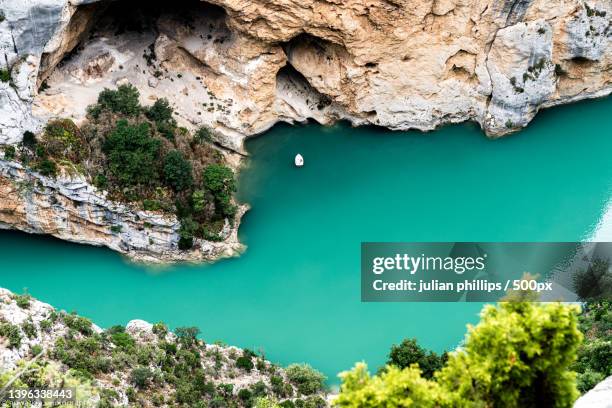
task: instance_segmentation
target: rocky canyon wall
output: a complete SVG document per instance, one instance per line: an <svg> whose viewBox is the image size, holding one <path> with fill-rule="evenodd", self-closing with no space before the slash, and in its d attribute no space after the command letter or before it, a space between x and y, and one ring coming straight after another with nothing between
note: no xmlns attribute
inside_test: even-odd
<svg viewBox="0 0 612 408"><path fill-rule="evenodd" d="M60 115L83 119L86 105L95 101L95 90L126 79L137 83L145 98L170 97L187 126L207 125L216 130L221 143L240 152L243 138L266 130L279 120L290 121L312 118L324 123L346 118L356 124L373 124L396 129L432 129L443 124L470 120L478 122L489 136L503 135L527 125L540 108L606 95L612 90L610 70L612 66L611 30L612 4L609 0L360 0L334 1L210 0L221 8L217 12L204 2L182 2L193 9L190 23L170 15L162 16L149 37L120 38L110 30L88 39L85 33L103 24L97 19L107 3L94 1L41 0L33 2L6 0L1 8L5 19L0 25L0 43L13 80L0 87L0 139L5 142L17 142L24 128L40 127L40 121ZM157 59L153 65L144 63L142 46L151 42ZM57 64L79 45L81 50L62 68ZM42 81L47 78L52 90L37 92ZM168 82L168 73L182 73Z"/></svg>

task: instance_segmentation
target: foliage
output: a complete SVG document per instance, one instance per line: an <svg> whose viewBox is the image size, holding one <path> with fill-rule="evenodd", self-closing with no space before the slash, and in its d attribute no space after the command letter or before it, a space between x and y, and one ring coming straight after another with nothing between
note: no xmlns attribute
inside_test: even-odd
<svg viewBox="0 0 612 408"><path fill-rule="evenodd" d="M36 146L37 142L36 136L33 132L29 131L25 131L23 134L22 143L23 146L29 149L33 149Z"/></svg>
<svg viewBox="0 0 612 408"><path fill-rule="evenodd" d="M585 340L578 350L578 357L572 368L578 372L578 390L584 393L589 390L605 377L612 375L612 301L593 301L584 304L582 313L579 317L580 329L585 335Z"/></svg>
<svg viewBox="0 0 612 408"><path fill-rule="evenodd" d="M159 322L154 324L152 328L152 332L162 339L165 338L168 333L168 329L166 325L162 322Z"/></svg>
<svg viewBox="0 0 612 408"><path fill-rule="evenodd" d="M21 332L18 326L8 323L0 323L0 337L3 337L7 339L11 348L18 348L21 346L22 338Z"/></svg>
<svg viewBox="0 0 612 408"><path fill-rule="evenodd" d="M117 90L112 90L105 88L99 95L97 104L89 107L89 113L95 118L99 117L100 113L105 110L131 117L138 115L142 109L139 102L139 92L132 84L120 85Z"/></svg>
<svg viewBox="0 0 612 408"><path fill-rule="evenodd" d="M307 364L293 364L288 366L286 370L287 377L290 382L295 385L300 393L306 395L310 395L322 391L324 388L324 383L326 378L324 375Z"/></svg>
<svg viewBox="0 0 612 408"><path fill-rule="evenodd" d="M14 160L16 153L15 147L12 145L7 145L3 147L4 155L4 159L7 160Z"/></svg>
<svg viewBox="0 0 612 408"><path fill-rule="evenodd" d="M57 165L53 161L48 158L44 157L36 166L36 170L40 172L42 175L47 176L55 176L57 173Z"/></svg>
<svg viewBox="0 0 612 408"><path fill-rule="evenodd" d="M49 122L46 126L41 141L46 153L52 157L57 158L65 158L75 162L81 161L83 154L83 143L80 130L72 120L68 119L59 119Z"/></svg>
<svg viewBox="0 0 612 408"><path fill-rule="evenodd" d="M23 332L27 337L31 339L35 337L37 333L37 330L35 325L31 319L24 321L21 326Z"/></svg>
<svg viewBox="0 0 612 408"><path fill-rule="evenodd" d="M252 361L252 357L249 353L244 352L242 356L238 357L236 361L236 367L244 370L248 372L250 372L254 367L254 365Z"/></svg>
<svg viewBox="0 0 612 408"><path fill-rule="evenodd" d="M150 128L147 123L143 123L136 125L131 125L125 120L121 120L117 122L117 127L106 139L104 146L104 150L107 155L109 169L111 173L120 185L127 186L142 184L143 185L149 184L158 179L158 173L156 164L160 148L160 142L151 135Z"/></svg>
<svg viewBox="0 0 612 408"><path fill-rule="evenodd" d="M177 125L172 116L173 114L173 110L170 105L167 99L162 98L155 101L155 102L151 107L146 110L146 117L158 124L163 123L168 123L174 126Z"/></svg>
<svg viewBox="0 0 612 408"><path fill-rule="evenodd" d="M199 328L195 327L179 327L175 329L175 334L180 343L185 347L190 347L194 346L197 342L197 337L200 332Z"/></svg>
<svg viewBox="0 0 612 408"><path fill-rule="evenodd" d="M342 374L343 383L336 405L348 407L396 407L419 406L460 407L570 407L578 395L575 382L575 373L570 369L582 337L577 328L577 307L556 303L542 304L522 302L505 302L496 306L485 306L481 314L481 321L477 326L469 328L464 347L450 354L446 365L430 380L421 377L419 368L415 364L401 370L394 366L389 366L378 375L371 378L363 365L357 365L352 371Z"/></svg>
<svg viewBox="0 0 612 408"><path fill-rule="evenodd" d="M380 374L372 377L367 371L367 366L363 363L358 363L353 370L340 374L342 384L339 396L334 402L337 407L356 408L381 408L410 407L421 408L445 406L449 408L448 394L435 382L422 378L419 370L415 365L402 369L394 366L390 366Z"/></svg>
<svg viewBox="0 0 612 408"><path fill-rule="evenodd" d="M446 352L439 356L434 352L427 351L417 344L416 338L403 340L401 344L392 346L390 351L388 360L386 364L395 366L401 369L409 367L413 364L418 364L423 376L428 379L432 378L434 373L443 367L447 359Z"/></svg>
<svg viewBox="0 0 612 408"><path fill-rule="evenodd" d="M75 314L64 314L63 319L64 323L71 329L80 333L86 336L92 335L93 333L92 323L89 319L79 316Z"/></svg>
<svg viewBox="0 0 612 408"><path fill-rule="evenodd" d="M212 193L215 201L215 207L224 216L232 217L235 213L235 208L231 203L231 194L236 191L236 183L233 171L228 167L218 164L214 164L206 167L203 174L203 186Z"/></svg>
<svg viewBox="0 0 612 408"><path fill-rule="evenodd" d="M7 69L0 69L0 82L9 83L11 80L11 74L9 70Z"/></svg>
<svg viewBox="0 0 612 408"><path fill-rule="evenodd" d="M29 294L25 293L24 294L18 295L14 295L14 299L18 307L19 307L23 309L28 309L30 306L31 297Z"/></svg>
<svg viewBox="0 0 612 408"><path fill-rule="evenodd" d="M574 289L579 298L584 301L587 301L612 298L612 273L609 261L604 259L596 258L589 265L586 269L577 271L573 278Z"/></svg>
<svg viewBox="0 0 612 408"><path fill-rule="evenodd" d="M149 381L153 376L153 374L149 368L145 367L138 367L133 369L130 376L130 382L134 384L137 387L142 389L147 387Z"/></svg>
<svg viewBox="0 0 612 408"><path fill-rule="evenodd" d="M200 144L208 142L208 143L212 142L212 134L210 130L208 128L204 127L200 127L195 133L193 138L194 142Z"/></svg>
<svg viewBox="0 0 612 408"><path fill-rule="evenodd" d="M207 202L206 199L206 192L202 190L197 190L192 193L192 203L194 211L199 212L203 211L205 208Z"/></svg>
<svg viewBox="0 0 612 408"><path fill-rule="evenodd" d="M437 376L439 382L454 394L455 398L492 406L551 407L570 407L577 396L574 373L569 369L576 356L576 351L583 337L577 328L577 308L559 303L540 304L507 302L496 306L485 306L481 314L481 321L477 326L469 329L464 349L450 355L448 363Z"/></svg>
<svg viewBox="0 0 612 408"><path fill-rule="evenodd" d="M187 161L182 153L177 150L173 150L168 152L164 160L164 169L163 167L165 181L176 191L184 190L189 188L193 182L192 165Z"/></svg>

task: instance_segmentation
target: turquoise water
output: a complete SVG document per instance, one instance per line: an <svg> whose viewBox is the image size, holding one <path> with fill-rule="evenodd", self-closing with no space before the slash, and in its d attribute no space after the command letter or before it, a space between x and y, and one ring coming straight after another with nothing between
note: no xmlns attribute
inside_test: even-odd
<svg viewBox="0 0 612 408"><path fill-rule="evenodd" d="M611 198L612 170L609 158L612 147L612 98L544 111L527 130L504 140L490 141L473 125L452 126L427 134L415 132L394 133L375 128L352 129L344 125L327 128L316 125L291 127L282 125L247 143L253 159L240 180L240 197L253 205L240 230L241 239L250 247L242 257L211 265L177 266L161 270L131 264L109 250L65 243L53 239L9 232L0 232L0 285L19 292L25 287L36 297L69 311L75 310L105 327L135 318L167 322L171 326L198 325L205 338L256 349L263 348L270 359L279 363L308 362L336 381L335 374L364 359L375 369L383 362L390 345L406 337L416 337L425 346L438 351L454 347L462 340L466 323L477 321L478 304L360 304L359 257L360 241L569 241L589 238L597 228ZM294 169L292 159L297 152L304 154L306 167Z"/></svg>

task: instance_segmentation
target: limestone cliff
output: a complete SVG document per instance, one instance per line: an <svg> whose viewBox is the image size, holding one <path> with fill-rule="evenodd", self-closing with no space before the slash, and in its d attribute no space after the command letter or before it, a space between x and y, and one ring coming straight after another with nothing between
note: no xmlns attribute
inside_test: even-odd
<svg viewBox="0 0 612 408"><path fill-rule="evenodd" d="M224 239L220 242L213 242L197 239L191 251L178 250L179 234L179 223L175 216L137 209L107 199L104 193L94 188L78 173L65 173L55 179L47 177L26 168L16 162L0 160L0 228L10 228L32 233L44 233L69 241L99 246L105 246L127 255L134 260L150 262L192 261L213 260L238 254L243 249L237 238L237 225L231 227L227 221L221 235ZM238 219L246 209L239 209Z"/></svg>
<svg viewBox="0 0 612 408"><path fill-rule="evenodd" d="M203 125L215 130L215 142L229 150L242 153L244 138L265 131L279 121L304 121L311 118L325 124L344 118L356 125L373 124L395 129L430 130L447 123L476 121L490 137L498 137L526 126L541 108L607 95L612 91L612 3L608 0L300 0L239 0L181 1L169 6L164 2L84 0L6 0L1 4L0 33L0 62L9 74L0 85L0 143L19 143L24 130L38 130L48 119L65 116L81 122L101 89L126 82L134 83L145 101L165 97L173 104L180 125L192 130Z"/></svg>

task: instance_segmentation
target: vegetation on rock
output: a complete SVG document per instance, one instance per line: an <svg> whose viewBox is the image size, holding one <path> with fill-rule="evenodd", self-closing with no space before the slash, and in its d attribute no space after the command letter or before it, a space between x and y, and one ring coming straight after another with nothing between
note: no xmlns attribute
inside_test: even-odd
<svg viewBox="0 0 612 408"><path fill-rule="evenodd" d="M576 373L571 370L582 336L577 327L578 307L555 303L544 304L521 302L505 302L496 306L484 306L479 325L470 328L463 347L449 354L447 364L429 380L423 377L417 363L401 370L393 364L378 375L370 376L365 365L359 363L353 370L341 374L342 381L341 392L335 403L340 407L454 407L489 406L528 407L570 407L578 395L575 379Z"/></svg>
<svg viewBox="0 0 612 408"><path fill-rule="evenodd" d="M583 304L583 312L579 318L579 325L581 332L585 335L585 340L578 349L578 353L577 360L572 367L578 374L578 389L583 393L591 389L598 383L612 374L612 301L594 301Z"/></svg>
<svg viewBox="0 0 612 408"><path fill-rule="evenodd" d="M116 90L106 89L100 93L96 104L88 108L88 121L80 128L69 119L51 120L39 136L26 130L18 150L4 148L4 159L11 160L17 158L24 164L46 176L55 177L61 172L81 173L95 186L107 191L111 200L139 205L146 211L162 211L176 215L181 223L179 249L187 250L193 247L198 238L216 241L224 240L221 233L226 222L233 223L237 208L233 201L236 184L234 172L224 162L223 155L210 144L211 138L208 129L200 128L193 137L187 129L178 127L168 100L159 99L150 107L140 106L138 90L131 85L121 85Z"/></svg>

